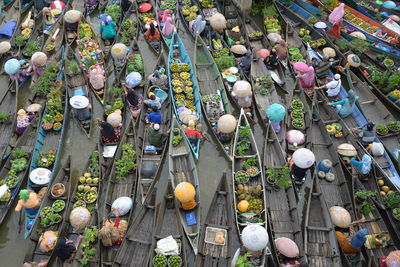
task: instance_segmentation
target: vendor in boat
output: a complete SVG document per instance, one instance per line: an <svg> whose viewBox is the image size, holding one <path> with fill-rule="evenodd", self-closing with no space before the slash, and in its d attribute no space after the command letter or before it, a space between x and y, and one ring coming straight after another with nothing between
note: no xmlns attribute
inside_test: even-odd
<svg viewBox="0 0 400 267"><path fill-rule="evenodd" d="M168 38L172 38L172 34L174 33L175 27L173 23L173 20L170 16L165 22L163 25L162 29L162 33L164 37Z"/></svg>
<svg viewBox="0 0 400 267"><path fill-rule="evenodd" d="M48 58L46 54L42 52L38 51L33 54L31 58L31 61L33 65L32 70L33 70L33 74L39 76L40 78L44 72L47 66L48 60Z"/></svg>
<svg viewBox="0 0 400 267"><path fill-rule="evenodd" d="M285 60L286 60L287 56L288 47L286 41L284 40L280 40L280 42L276 45L274 46L274 50L275 48L277 54L277 58L282 61Z"/></svg>
<svg viewBox="0 0 400 267"><path fill-rule="evenodd" d="M232 115L230 114L226 114L221 116L218 120L217 127L216 129L218 137L222 144L223 143L229 143L232 139L234 132L236 128L237 122L236 118Z"/></svg>
<svg viewBox="0 0 400 267"><path fill-rule="evenodd" d="M102 120L98 118L97 120L98 120L100 131L101 138L102 142L107 144L119 142L121 135L121 128L119 127L114 128L111 124Z"/></svg>
<svg viewBox="0 0 400 267"><path fill-rule="evenodd" d="M291 169L290 173L291 177L294 181L294 183L298 185L302 185L305 181L305 177L307 173L307 171L311 168L315 161L315 156L313 152L308 149L304 148L299 148L293 153L292 157L288 157L288 165Z"/></svg>
<svg viewBox="0 0 400 267"><path fill-rule="evenodd" d="M201 15L198 15L196 19L189 22L189 29L190 29L192 33L196 35L197 34L202 35L205 33L204 29L205 31L206 22Z"/></svg>
<svg viewBox="0 0 400 267"><path fill-rule="evenodd" d="M327 78L328 83L319 87L315 87L316 90L324 89L325 92L329 99L333 99L337 97L339 94L341 87L341 78L340 74L336 74L335 73L334 78Z"/></svg>
<svg viewBox="0 0 400 267"><path fill-rule="evenodd" d="M188 126L184 125L182 126L184 130L186 135L189 140L193 145L197 143L197 141L203 138L203 135L196 129L195 122L192 120L190 120L188 124Z"/></svg>
<svg viewBox="0 0 400 267"><path fill-rule="evenodd" d="M126 0L121 0L121 5L123 13L126 13L129 9L132 3L130 2L132 1Z"/></svg>
<svg viewBox="0 0 400 267"><path fill-rule="evenodd" d="M41 12L43 9L44 8L49 6L51 1L52 0L35 0L34 3L35 11L36 9L37 13ZM33 1L28 0L24 0L22 6L28 7L27 6Z"/></svg>
<svg viewBox="0 0 400 267"><path fill-rule="evenodd" d="M237 59L239 67L244 71L246 71L250 70L251 65L252 61L252 54L251 50L247 50L245 55Z"/></svg>
<svg viewBox="0 0 400 267"><path fill-rule="evenodd" d="M128 225L127 221L125 220L121 220L119 216L119 213L117 208L113 208L112 213L115 218L115 222L111 222L111 215L103 219L102 223L102 227L99 232L99 238L102 242L103 246L107 247L118 248L121 244L124 238Z"/></svg>
<svg viewBox="0 0 400 267"><path fill-rule="evenodd" d="M179 201L183 210L193 210L197 205L197 203L195 199L196 191L194 187L191 183L185 182L180 182L176 187L174 192L175 196Z"/></svg>
<svg viewBox="0 0 400 267"><path fill-rule="evenodd" d="M76 39L75 38L78 31L78 28L81 16L82 15L80 11L76 10L70 10L66 12L64 16L65 27L67 34L68 35L66 37L70 40Z"/></svg>
<svg viewBox="0 0 400 267"><path fill-rule="evenodd" d="M286 110L284 106L280 104L276 103L270 105L267 110L266 113L268 119L272 127L276 133L279 133L281 129L280 123L281 125L281 123L284 119L286 115Z"/></svg>
<svg viewBox="0 0 400 267"><path fill-rule="evenodd" d="M74 96L70 99L70 104L72 108L71 111L72 112L74 117L80 121L85 121L90 119L91 117L91 106L89 100L86 96L78 95Z"/></svg>
<svg viewBox="0 0 400 267"><path fill-rule="evenodd" d="M315 81L314 68L302 62L297 62L293 64L294 69L296 73L296 78L298 79L301 86L308 94L308 95L312 95L314 93L310 90L314 89Z"/></svg>
<svg viewBox="0 0 400 267"><path fill-rule="evenodd" d="M145 38L149 41L151 45L156 46L160 45L159 44L160 38L160 33L158 29L157 28L157 22L155 21L151 21L147 23L146 22L145 28L147 29L144 35L145 35Z"/></svg>
<svg viewBox="0 0 400 267"><path fill-rule="evenodd" d="M49 7L44 7L42 11L42 14L45 20L46 25L49 26L54 24L55 22L55 18L52 13Z"/></svg>
<svg viewBox="0 0 400 267"><path fill-rule="evenodd" d="M112 20L111 16L103 14L100 18L101 25L100 26L100 33L105 45L106 46L110 46L114 40L116 36L118 28L117 24Z"/></svg>
<svg viewBox="0 0 400 267"><path fill-rule="evenodd" d="M153 109L153 108L157 109L157 110L161 108L161 101L159 97L154 94L156 93L152 92L149 92L148 95L149 99L144 100L144 104L148 107Z"/></svg>
<svg viewBox="0 0 400 267"><path fill-rule="evenodd" d="M333 103L329 103L330 106L332 106L336 107L336 111L339 115L340 117L345 118L351 115L353 112L356 105L356 103L358 99L355 94L353 90L350 90L347 97L339 101Z"/></svg>
<svg viewBox="0 0 400 267"><path fill-rule="evenodd" d="M33 113L27 113L24 109L20 109L17 113L17 120L15 132L19 135L22 135L23 133L27 128L28 127L35 116L35 114Z"/></svg>
<svg viewBox="0 0 400 267"><path fill-rule="evenodd" d="M342 21L345 13L344 10L345 4L341 3L340 5L333 10L329 16L329 22L334 25L328 31L327 29L327 33L338 39L342 38L341 37L341 33Z"/></svg>
<svg viewBox="0 0 400 267"><path fill-rule="evenodd" d="M62 236L58 238L56 245L53 251L54 255L58 257L62 262L68 262L73 259L73 257L75 254L84 236L80 235L79 235L76 241L72 240L68 240L67 238Z"/></svg>
<svg viewBox="0 0 400 267"><path fill-rule="evenodd" d="M19 198L20 198L15 208L16 213L21 211L23 207L25 208L25 212L27 212L28 216L33 216L37 214L40 207L41 201L47 190L47 187L42 187L38 193L37 193L32 190L30 190L24 189L19 192Z"/></svg>
<svg viewBox="0 0 400 267"><path fill-rule="evenodd" d="M91 66L89 74L89 81L94 90L99 91L100 91L104 88L106 80L105 75L105 73L101 66L96 64L96 65Z"/></svg>
<svg viewBox="0 0 400 267"><path fill-rule="evenodd" d="M251 85L249 82L242 80L238 81L236 81L234 85L232 90L231 95L233 98L237 103L240 109L241 108L251 108L252 104L252 90Z"/></svg>
<svg viewBox="0 0 400 267"><path fill-rule="evenodd" d="M329 68L331 67L331 63L328 61L329 57L324 55L322 58L322 59L323 60L318 62L317 58L313 58L311 62L311 66L313 66L315 73L316 78L321 81L325 83L326 79L328 75Z"/></svg>
<svg viewBox="0 0 400 267"><path fill-rule="evenodd" d="M343 251L344 253L349 254L359 253L361 249L364 245L367 239L366 240L367 233L368 235L368 230L364 228L365 229L361 229L356 233L353 231L350 232L350 235L346 235L344 232L337 230L336 233L336 237L338 241L340 247Z"/></svg>
<svg viewBox="0 0 400 267"><path fill-rule="evenodd" d="M357 170L359 172L363 175L367 175L370 171L371 170L372 160L370 156L366 154L364 154L361 161L356 160L354 157L350 159L350 162Z"/></svg>
<svg viewBox="0 0 400 267"><path fill-rule="evenodd" d="M168 87L168 78L166 74L165 73L165 69L163 68L159 70L155 70L150 76L149 74L148 80L149 80L151 85L155 86L159 86L160 88L166 90L164 89Z"/></svg>
<svg viewBox="0 0 400 267"><path fill-rule="evenodd" d="M269 70L273 70L277 68L279 63L278 60L277 53L276 49L272 49L269 56L265 57L264 62L266 66Z"/></svg>
<svg viewBox="0 0 400 267"><path fill-rule="evenodd" d="M18 60L14 58L7 60L4 66L4 71L8 74L10 75L10 79L15 82L15 80L19 83L17 84L22 84L31 74L29 69L29 65L28 61L24 60Z"/></svg>
<svg viewBox="0 0 400 267"><path fill-rule="evenodd" d="M146 123L159 124L163 123L162 122L162 114L160 110L154 107L150 109L146 115Z"/></svg>
<svg viewBox="0 0 400 267"><path fill-rule="evenodd" d="M353 132L357 134L357 132L361 142L361 144L365 147L367 147L373 143L376 137L376 135L375 124L372 122L368 122L366 126L362 128L358 128L352 129Z"/></svg>
<svg viewBox="0 0 400 267"><path fill-rule="evenodd" d="M157 148L161 148L165 140L168 136L169 131L170 133L170 129L166 132L162 132L160 129L160 125L158 124L154 124L153 127L150 127L146 129L150 145L151 145Z"/></svg>

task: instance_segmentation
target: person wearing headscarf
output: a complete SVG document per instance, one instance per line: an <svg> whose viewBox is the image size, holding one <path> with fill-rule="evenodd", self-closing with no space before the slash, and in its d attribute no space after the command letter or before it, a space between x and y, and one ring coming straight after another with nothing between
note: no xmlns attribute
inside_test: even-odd
<svg viewBox="0 0 400 267"><path fill-rule="evenodd" d="M316 78L322 81L323 82L325 82L328 75L329 68L331 67L331 63L327 60L330 58L326 56L322 56L322 61L317 62L319 61L315 58L312 59L311 64L314 67Z"/></svg>
<svg viewBox="0 0 400 267"><path fill-rule="evenodd" d="M329 22L334 25L328 30L327 29L327 33L338 39L342 38L341 37L341 34L340 34L342 26L342 22L344 14L345 14L344 10L345 4L341 3L340 5L333 10L329 16Z"/></svg>
<svg viewBox="0 0 400 267"><path fill-rule="evenodd" d="M341 87L341 78L340 74L335 74L333 79L331 78L327 78L327 79L329 82L324 85L315 88L316 90L321 89L326 89L324 90L329 99L330 98L335 98L339 94Z"/></svg>
<svg viewBox="0 0 400 267"><path fill-rule="evenodd" d="M174 31L175 27L173 23L173 19L170 17L169 17L164 24L162 30L162 34L167 38L171 38Z"/></svg>
<svg viewBox="0 0 400 267"><path fill-rule="evenodd" d="M264 62L268 69L272 70L276 69L279 63L278 62L276 49L272 49L270 55L264 59Z"/></svg>
<svg viewBox="0 0 400 267"><path fill-rule="evenodd" d="M203 138L202 134L197 130L195 126L195 122L192 120L190 120L188 124L188 126L184 125L183 126L184 131L185 129L185 133L190 142L194 145L196 144L196 141L202 138Z"/></svg>
<svg viewBox="0 0 400 267"><path fill-rule="evenodd" d="M295 77L299 79L299 82L302 88L306 90L309 90L314 88L315 79L314 72L314 68L311 66L309 66L306 72L297 72L299 73Z"/></svg>
<svg viewBox="0 0 400 267"><path fill-rule="evenodd" d="M172 18L169 12L169 9L165 9L162 13L161 23L162 21L162 23L166 23L169 18Z"/></svg>
<svg viewBox="0 0 400 267"><path fill-rule="evenodd" d="M160 98L156 96L153 92L149 92L148 95L149 99L145 100L144 99L144 104L148 107L157 109L157 110L161 108L161 102Z"/></svg>
<svg viewBox="0 0 400 267"><path fill-rule="evenodd" d="M31 76L31 71L29 67L30 66L28 61L24 60L19 60L20 68L17 72L18 73L12 74L10 75L10 79L14 81L15 80L17 80L20 85Z"/></svg>
<svg viewBox="0 0 400 267"><path fill-rule="evenodd" d="M58 238L56 245L53 251L56 256L61 259L62 262L66 261L72 258L72 257L77 250L81 241L82 241L83 237L81 234L77 239L76 241L72 240L68 240L67 238L62 236Z"/></svg>
<svg viewBox="0 0 400 267"><path fill-rule="evenodd" d="M117 25L114 21L113 23L111 16L107 16L105 19L101 19L100 33L105 45L107 46L111 45L112 41L114 40L117 33L118 26Z"/></svg>
<svg viewBox="0 0 400 267"><path fill-rule="evenodd" d="M130 105L136 107L139 105L139 98L133 89L128 89L124 87L125 91L125 95L127 100L129 104Z"/></svg>
<svg viewBox="0 0 400 267"><path fill-rule="evenodd" d="M89 81L92 87L96 90L100 90L104 88L106 79L104 75L105 74L101 67L97 66L91 66L94 67L90 70L89 77Z"/></svg>
<svg viewBox="0 0 400 267"><path fill-rule="evenodd" d="M365 126L361 128L361 127L353 129L351 130L356 134L358 134L358 137L362 140L360 140L362 145L365 147L367 147L372 144L375 140L376 136L375 124L372 122L368 122Z"/></svg>
<svg viewBox="0 0 400 267"><path fill-rule="evenodd" d="M239 67L243 70L246 71L250 70L251 65L252 61L252 55L251 50L247 50L245 55L243 56L238 59L239 63Z"/></svg>
<svg viewBox="0 0 400 267"><path fill-rule="evenodd" d="M285 60L287 57L287 53L288 49L287 44L285 41L286 40L280 40L280 41L274 48L276 49L277 57L280 60Z"/></svg>
<svg viewBox="0 0 400 267"><path fill-rule="evenodd" d="M19 135L22 135L23 133L30 124L30 123L35 116L34 114L27 114L27 113L24 109L20 109L17 113L17 120L15 132Z"/></svg>
<svg viewBox="0 0 400 267"><path fill-rule="evenodd" d="M49 7L44 7L42 11L43 17L45 18L45 22L47 26L52 25L55 23L55 18L52 13Z"/></svg>
<svg viewBox="0 0 400 267"><path fill-rule="evenodd" d="M343 118L345 118L352 114L354 110L358 97L356 97L354 91L352 90L350 90L347 97L339 101L332 103L328 104L331 106L337 107L336 108L336 112Z"/></svg>
<svg viewBox="0 0 400 267"><path fill-rule="evenodd" d="M151 75L150 74L148 78L150 81L151 85L159 86L160 88L165 90L168 86L168 78L166 74L165 76L165 73L160 74L160 72L159 70L155 70Z"/></svg>
<svg viewBox="0 0 400 267"><path fill-rule="evenodd" d="M145 32L145 38L151 42L158 42L160 39L160 33L158 29L156 28L155 23L156 22L151 22L147 25L149 25L149 29Z"/></svg>
<svg viewBox="0 0 400 267"><path fill-rule="evenodd" d="M359 172L364 175L368 174L370 172L372 163L372 160L370 156L366 154L364 154L361 161L356 160L353 156L350 161L352 165L354 165Z"/></svg>
<svg viewBox="0 0 400 267"><path fill-rule="evenodd" d="M114 128L112 125L107 122L98 119L102 141L104 143L115 143L119 141L120 139L121 132L119 126L118 128Z"/></svg>
<svg viewBox="0 0 400 267"><path fill-rule="evenodd" d="M192 32L192 33L197 34L197 33L201 35L203 32L205 28L206 24L206 22L201 15L198 15L197 18L189 23L189 27Z"/></svg>

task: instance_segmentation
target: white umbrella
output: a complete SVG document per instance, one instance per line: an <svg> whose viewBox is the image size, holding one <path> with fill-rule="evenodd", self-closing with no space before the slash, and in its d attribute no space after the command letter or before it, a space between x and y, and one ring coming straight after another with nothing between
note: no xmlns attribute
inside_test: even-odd
<svg viewBox="0 0 400 267"><path fill-rule="evenodd" d="M87 97L80 95L76 95L78 96L73 96L70 100L70 104L73 108L78 109L82 109L86 108L89 104L89 99Z"/></svg>
<svg viewBox="0 0 400 267"><path fill-rule="evenodd" d="M298 166L300 168L306 169L310 167L314 164L315 160L315 156L313 152L310 150L306 148L298 148L293 154L293 160L297 167Z"/></svg>
<svg viewBox="0 0 400 267"><path fill-rule="evenodd" d="M29 174L29 178L34 184L41 185L47 184L51 181L52 177L52 173L49 169L43 168L36 168Z"/></svg>
<svg viewBox="0 0 400 267"><path fill-rule="evenodd" d="M236 81L233 87L233 92L237 95L235 96L242 97L251 96L252 94L252 90L251 85L250 83L246 81L240 80L241 81Z"/></svg>
<svg viewBox="0 0 400 267"><path fill-rule="evenodd" d="M264 250L268 243L268 235L267 230L263 227L259 225L255 224L250 224L243 229L241 239L243 244L248 250L253 251L259 251Z"/></svg>
<svg viewBox="0 0 400 267"><path fill-rule="evenodd" d="M229 114L224 114L226 115L221 116L218 121L218 129L223 133L231 133L235 130L237 122L235 117L234 116Z"/></svg>

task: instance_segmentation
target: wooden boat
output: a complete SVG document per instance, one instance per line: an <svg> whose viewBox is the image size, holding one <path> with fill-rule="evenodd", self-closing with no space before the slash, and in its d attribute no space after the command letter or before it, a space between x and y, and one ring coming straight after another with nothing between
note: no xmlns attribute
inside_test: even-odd
<svg viewBox="0 0 400 267"><path fill-rule="evenodd" d="M22 14L26 12L34 5L34 1L32 0L27 3L23 3L27 1L19 0L20 2L19 10L20 14Z"/></svg>
<svg viewBox="0 0 400 267"><path fill-rule="evenodd" d="M170 36L165 36L162 32L164 25L161 20L162 18L162 14L166 9L164 8L163 10L162 5L162 1L160 0L155 0L156 19L158 23L161 37L163 41L167 48L168 50L172 39L172 35ZM177 25L178 19L177 21L178 7L178 0L176 0L175 7L174 9L167 9L170 11L172 19L173 19L173 23L175 26L175 31L177 31Z"/></svg>
<svg viewBox="0 0 400 267"><path fill-rule="evenodd" d="M198 34L196 37L194 53L195 76L196 76L201 97L201 103L206 120L212 131L217 142L227 159L231 161L232 159L232 155L233 137L228 142L224 142L220 137L218 133L218 126L217 124L220 117L226 114L231 114L229 102L224 86L223 81L217 66L203 39Z"/></svg>
<svg viewBox="0 0 400 267"><path fill-rule="evenodd" d="M103 218L112 214L111 206L115 200L121 197L128 197L132 199L135 204L136 197L136 182L138 178L138 154L136 154L136 158L132 158L132 161L136 164L136 168L123 179L118 177L118 161L122 159L124 147L129 146L137 152L136 137L135 131L131 123L126 129L124 135L121 140L121 144L118 148L115 155L115 162L107 178L107 183L105 193L105 200L100 207L100 217ZM117 252L118 251L111 248L101 246L101 262L102 266L107 266L112 265ZM133 208L128 213L120 217L121 220L126 220L129 224L131 220Z"/></svg>
<svg viewBox="0 0 400 267"><path fill-rule="evenodd" d="M267 203L269 204L269 228L272 240L283 237L289 238L297 244L300 253L298 259L300 261L304 261L306 257L303 252L303 239L301 231L301 223L298 214L296 195L295 188L290 182L288 186L277 187L279 186L269 184L267 177L266 178L266 190L268 190L268 194L266 194ZM271 126L269 126L266 140L265 138L263 166L265 174L269 168L274 168L278 169L285 168L286 164L285 154L277 136L275 132ZM273 242L272 248L275 252L273 255L275 263L284 263L277 250Z"/></svg>
<svg viewBox="0 0 400 267"><path fill-rule="evenodd" d="M98 67L99 71L104 73L106 69L105 61L103 51L99 53L95 56L96 60L94 64L90 62L85 62L85 57L82 53L84 46L90 42L93 47L100 47L98 40L92 28L91 29L92 35L81 39L77 35L77 48L79 52L79 58L85 72L87 74L89 73L92 67ZM104 104L107 92L107 78L103 89L96 90L96 89L92 87L90 81L88 80L89 86L96 97L101 104ZM82 27L83 23L90 27L90 23L89 25L84 18L81 19L79 27Z"/></svg>
<svg viewBox="0 0 400 267"><path fill-rule="evenodd" d="M336 240L335 232L326 203L325 202L324 196L321 192L318 179L316 173L314 172L311 192L308 197L305 220L303 232L304 234L304 254L307 255L307 260L310 266L341 266L339 247Z"/></svg>
<svg viewBox="0 0 400 267"><path fill-rule="evenodd" d="M9 151L9 146L17 136L15 132L17 116L18 102L18 90L16 90L15 86L10 86L1 98L0 101L0 112L4 117L4 121L0 125L0 137L1 135L0 142L0 159L2 160L6 155L7 151Z"/></svg>
<svg viewBox="0 0 400 267"><path fill-rule="evenodd" d="M232 183L234 194L235 221L238 233L241 235L243 228L252 223L256 223L268 230L268 210L267 193L265 189L264 173L262 167L260 156L255 139L244 111L242 108L238 122L234 140L234 149L232 165ZM246 212L252 212L257 214L250 219L245 216L246 214L236 209L237 205L242 199L243 190L239 189L239 183L243 186L248 186L254 188L260 188L255 196L250 195L252 201L257 202L257 205L261 207L261 209L253 210L249 210ZM255 159L255 167L259 170L259 174L257 174L252 178L246 182L241 180L237 177L239 172L245 172L244 167L244 163L250 158ZM264 266L267 256L271 250L268 245L261 255L251 257L258 259L258 266ZM248 149L242 149L242 147L247 148Z"/></svg>
<svg viewBox="0 0 400 267"><path fill-rule="evenodd" d="M34 144L36 137L37 130L36 130L38 119L39 118L35 118L32 122L33 126L28 126L28 127L21 136L16 143L13 150L10 152L20 149L27 153L28 165L29 166L30 161ZM17 175L19 180L15 188L10 189L11 193L10 199L7 201L0 201L0 226L6 217L24 181L28 174L28 167L23 171L19 172ZM6 179L11 168L13 158L10 155L5 162L0 172L0 177L2 177L0 181L4 181Z"/></svg>
<svg viewBox="0 0 400 267"><path fill-rule="evenodd" d="M148 131L152 126L146 123L146 113L142 111L141 115L138 134L138 140L137 142L138 152L140 156L138 160L139 171L138 173L137 196L137 202L144 203L149 190L158 180L163 161L165 157L165 154L168 149L168 138L166 137L162 146L160 147L154 147L150 144L148 136ZM171 125L171 99L169 96L161 105L162 121L159 131L166 133ZM160 56L156 65L155 70L166 67L163 55ZM160 87L154 86L150 86L151 82L149 80L147 91L144 98L147 98L148 92L155 90ZM161 88L159 89L167 90L167 88Z"/></svg>
<svg viewBox="0 0 400 267"><path fill-rule="evenodd" d="M68 207L66 210L66 217L62 225L59 236L67 238L67 239L76 241L79 235L84 235L84 230L77 230L72 227L69 220L71 212L74 208L79 206L78 202L87 208L91 214L91 217L85 229L93 227L98 227L99 221L98 223L99 198L102 199L102 188L104 176L104 164L100 156L102 152L98 143L96 145L89 157L84 170L80 175L85 177L83 173L90 173L92 178L95 177L100 179L98 183L91 182L91 183L86 182L86 178L83 184L81 178L77 176L78 182L73 189ZM79 186L81 185L93 187L97 187L98 197L95 202L89 204L84 201L84 193ZM100 266L100 242L97 241L90 245L95 250L93 256L85 266L95 267L96 266ZM82 247L79 247L77 252L71 264L73 266L83 266L80 262L82 258ZM63 264L59 258L55 259L54 256L49 262L56 266L60 266Z"/></svg>
<svg viewBox="0 0 400 267"><path fill-rule="evenodd" d="M175 136L182 135L184 131L174 115L171 126L171 133L169 141L169 150L168 152L170 179L174 191L176 186L182 182L187 182L193 185L196 191L195 199L197 206L193 209L189 211L184 210L176 197L175 200L175 204L179 209L179 215L181 223L191 246L195 254L197 254L201 220L200 217L200 198L199 181L195 162L193 157L190 152L189 143L186 138L183 138L179 144L174 146L173 141Z"/></svg>
<svg viewBox="0 0 400 267"><path fill-rule="evenodd" d="M77 31L68 31L66 27L67 23L64 22L63 26L64 28L64 37L66 45L69 46L73 43L74 43L77 37L79 32L79 28L80 22L78 22L78 26ZM86 11L85 4L86 3L85 1L75 0L70 0L69 3L69 10L77 10L81 12L81 15L82 13L84 18L85 16ZM72 34L71 36L69 35Z"/></svg>
<svg viewBox="0 0 400 267"><path fill-rule="evenodd" d="M43 25L43 33L47 35L48 35L53 28L54 27L62 20L63 16L66 11L68 4L69 0L67 0L65 4L66 4L65 8L61 10L61 13L56 16L53 16L54 20L55 21L51 24L47 24L45 19L44 17L42 23ZM60 7L57 8L61 8L61 5Z"/></svg>
<svg viewBox="0 0 400 267"><path fill-rule="evenodd" d="M161 31L158 25L156 25L156 29L159 30L160 38L158 41L150 42L145 36L144 38L147 43L153 52L159 55L161 51L162 47L161 42L162 37L161 36ZM155 6L155 0L137 0L137 2L140 8L140 4L147 2L151 3L152 5L152 9L144 14L148 14L149 16L151 13L151 17L146 17L151 19L149 20L157 22L157 16ZM144 35L147 30L146 27L147 21L144 20L145 17L138 12L137 16L139 19L141 24L141 28Z"/></svg>
<svg viewBox="0 0 400 267"><path fill-rule="evenodd" d="M177 111L179 107L175 97L176 94L173 89L173 83L172 85L173 76L172 72L170 68L173 63L184 64L189 65L190 69L190 80L192 81L193 93L194 95L193 104L191 107L187 107L196 112L198 119L198 123L202 123L201 102L197 80L192 63L188 54L182 42L177 33L174 33L168 57L168 62L167 66L168 70L168 75L170 86L170 95L174 97L172 100L175 116L176 115L180 125L184 124L179 119L179 115ZM184 132L184 136L188 142L191 150L195 158L198 159L199 155L200 140L197 140L195 144L192 144L188 139ZM179 55L176 55L175 50L179 51Z"/></svg>
<svg viewBox="0 0 400 267"><path fill-rule="evenodd" d="M181 20L188 33L195 39L196 37L195 33L193 32L189 26L190 19L187 20L186 17L190 18L189 17L189 15L185 15L183 10L189 10L189 8L195 6L197 7L197 11L195 12L197 15L201 15L201 8L198 2L193 0L179 0L179 13L181 17ZM195 19L197 16L194 18Z"/></svg>
<svg viewBox="0 0 400 267"><path fill-rule="evenodd" d="M91 7L86 4L86 0L85 3L85 10L86 10L84 14L87 16L90 16L93 12L99 8L100 4L104 4L101 2L106 2L103 0L98 0L95 6Z"/></svg>
<svg viewBox="0 0 400 267"><path fill-rule="evenodd" d="M149 191L149 195L146 200L139 213L129 227L122 244L114 260L113 266L129 266L133 264L140 266L147 266L150 259L153 234L156 215L156 211L155 207L156 203L156 191L154 187Z"/></svg>
<svg viewBox="0 0 400 267"><path fill-rule="evenodd" d="M138 15L137 10L136 2L134 1L131 5L129 9L125 14L120 27L117 33L116 39L116 43L123 43L135 53L138 51L137 41L139 36L140 27ZM127 60L120 62L113 59L114 66L114 70L116 71L118 77L121 75L127 63ZM134 29L132 34L127 34L128 31L132 31L132 27Z"/></svg>
<svg viewBox="0 0 400 267"><path fill-rule="evenodd" d="M253 61L258 60L257 51L264 48L269 50L273 49L269 41L266 36L252 18L247 14L244 18L244 24L245 36L250 47L252 51L253 57ZM285 73L281 64L279 64L275 70L266 70L270 75L275 83L280 86L283 86L285 77ZM254 36L257 34L262 34L262 36Z"/></svg>
<svg viewBox="0 0 400 267"><path fill-rule="evenodd" d="M8 10L4 13L0 11L0 14L2 14L2 19L0 22L0 28L3 28L6 24L10 26L10 23L15 23L15 27L13 31L10 36L8 36L4 34L2 34L0 38L0 42L6 41L11 42L16 34L18 28L21 22L21 14L18 12L19 8L19 1L10 1L10 3L6 6L8 6ZM0 56L0 61L1 69L2 73L4 69L3 64L11 57L10 53L7 53ZM12 51L13 47L12 49L11 47L11 53Z"/></svg>
<svg viewBox="0 0 400 267"><path fill-rule="evenodd" d="M70 199L72 178L71 175L71 156L68 156L66 160L63 165L58 172L57 176L54 179L54 184L62 184L64 188L64 193L60 196L54 195L52 192L52 188L49 188L46 194L42 200L42 211L46 208L51 210L53 205L56 201L64 203L65 207L59 212L53 212L53 214L59 214L57 220L46 224L45 217L41 216L41 219L36 221L33 227L32 235L30 236L28 248L25 257L24 262L39 262L43 259L48 259L49 261L52 256L53 250L49 252L44 252L40 250L38 241L43 233L49 230L56 232L58 234L60 233L62 224L67 215L67 207Z"/></svg>
<svg viewBox="0 0 400 267"><path fill-rule="evenodd" d="M233 221L232 198L231 190L226 172L224 172L221 178L213 197L209 211L208 211L200 238L199 247L199 251L196 258L196 266L228 266L232 255L232 243L233 229L232 225ZM216 233L223 233L224 237L224 244L215 244L215 239Z"/></svg>
<svg viewBox="0 0 400 267"><path fill-rule="evenodd" d="M76 119L79 128L81 128L87 136L89 138L91 135L91 131L93 124L93 106L92 95L87 84L87 81L84 74L82 70L79 66L79 62L74 52L71 47L66 47L66 59L64 68L66 71L65 79L68 92L69 99L76 95L82 95L86 96L89 100L89 104L91 105L90 112L90 118L83 120ZM72 68L76 68L75 70Z"/></svg>
<svg viewBox="0 0 400 267"><path fill-rule="evenodd" d="M160 240L171 235L178 244L179 250L179 255L182 260L182 266L188 266L187 257L187 243L185 239L184 234L179 215L179 207L176 206L174 192L172 188L171 182L169 179L167 186L164 196L161 201L161 204L156 208L155 224L153 233L152 244L150 251L150 256L148 265L151 266L153 257L156 255L155 249L157 248L157 242Z"/></svg>
<svg viewBox="0 0 400 267"><path fill-rule="evenodd" d="M53 150L55 158L54 162L48 167L52 172L52 176L58 168L59 163L61 159L65 130L67 129L69 116L69 106L66 102L67 96L66 98L65 88L59 88L65 95L62 102L63 108L63 122L61 130L57 131L51 130L53 131L46 132L40 123L38 130L37 137L34 148L31 162L29 168L29 173L39 167L38 162L40 160L40 156L41 152L47 153L49 150ZM25 225L24 229L25 233L24 235L26 239L29 237L33 229L33 226L41 209L40 207L36 215L30 215L25 211ZM36 192L38 192L42 187L47 185L52 186L54 179L51 179L48 184L40 185L34 184L29 178L27 188ZM64 68L60 67L59 72L57 79L58 81L63 82L64 78L63 69ZM47 114L45 109L44 116Z"/></svg>
<svg viewBox="0 0 400 267"><path fill-rule="evenodd" d="M250 49L250 45L247 40L245 31L243 18L236 7L231 0L225 0L220 7L220 9L225 17L227 21L227 27L224 31L224 37L227 43L231 46L235 44L241 44ZM242 29L239 34L234 33L232 29L239 26L239 29Z"/></svg>

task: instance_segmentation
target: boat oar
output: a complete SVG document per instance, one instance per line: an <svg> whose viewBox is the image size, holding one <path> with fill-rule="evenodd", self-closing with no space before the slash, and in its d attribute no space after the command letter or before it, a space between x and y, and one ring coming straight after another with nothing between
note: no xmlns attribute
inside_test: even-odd
<svg viewBox="0 0 400 267"><path fill-rule="evenodd" d="M51 41L54 42L55 41L58 34L60 30L60 28L57 28L53 36L51 37Z"/></svg>

